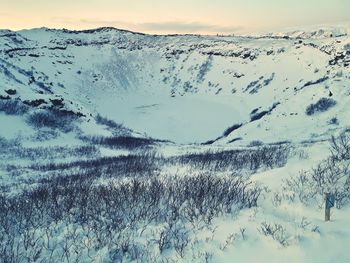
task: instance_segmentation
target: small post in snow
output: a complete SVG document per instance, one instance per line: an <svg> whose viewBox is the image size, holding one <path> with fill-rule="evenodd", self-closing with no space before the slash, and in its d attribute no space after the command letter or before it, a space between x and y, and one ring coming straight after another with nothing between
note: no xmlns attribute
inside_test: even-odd
<svg viewBox="0 0 350 263"><path fill-rule="evenodd" d="M326 193L325 196L325 221L330 221L330 210L333 206L334 207L335 200L335 196L334 194Z"/></svg>

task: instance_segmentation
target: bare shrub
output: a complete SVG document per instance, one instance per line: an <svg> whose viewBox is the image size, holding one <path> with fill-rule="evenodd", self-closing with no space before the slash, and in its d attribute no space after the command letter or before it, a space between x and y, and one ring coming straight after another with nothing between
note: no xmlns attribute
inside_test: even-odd
<svg viewBox="0 0 350 263"><path fill-rule="evenodd" d="M29 111L29 107L19 100L17 99L10 99L8 100L0 100L0 112L4 112L5 114L12 115L22 115Z"/></svg>
<svg viewBox="0 0 350 263"><path fill-rule="evenodd" d="M30 114L27 119L28 124L29 124L37 128L41 128L46 127L54 129L58 129L64 132L69 132L73 130L75 126L74 123L78 118L76 115L57 110L39 110L41 111L36 111Z"/></svg>
<svg viewBox="0 0 350 263"><path fill-rule="evenodd" d="M98 149L94 146L90 146L90 145L74 147L61 146L33 147L24 147L18 142L12 140L10 141L5 141L0 139L0 146L4 144L7 146L5 147L0 147L0 156L6 157L8 159L27 159L32 161L36 161L40 160L42 162L46 160L55 160L60 158L73 157L85 158L90 157L99 157L100 153ZM33 167L37 167L40 166L38 161Z"/></svg>
<svg viewBox="0 0 350 263"><path fill-rule="evenodd" d="M224 151L220 150L214 151L209 151L202 153L196 153L183 155L183 156L175 157L171 160L175 163L188 164L200 169L207 169L215 171L229 170L238 171L244 169L254 171L260 168L268 168L281 167L285 165L291 152L291 148L289 144L283 145L272 145L262 146L255 149L237 150L230 150Z"/></svg>
<svg viewBox="0 0 350 263"><path fill-rule="evenodd" d="M324 112L328 110L330 108L335 106L336 105L336 101L334 99L328 98L321 98L314 104L310 104L306 109L306 114L310 116L310 115L314 115L316 113L320 112Z"/></svg>
<svg viewBox="0 0 350 263"><path fill-rule="evenodd" d="M19 259L14 262L38 261L53 262L57 259L66 262L74 261L79 262L85 257L91 261L95 261L96 251L104 247L108 248L108 256L110 260L115 262L129 260L147 261L149 257L147 248L138 241L137 237L147 230L139 231L141 226L147 229L149 225L166 225L155 239L147 239L148 244L158 246L160 253L172 248L180 257L184 257L186 249L190 243L191 222L201 221L208 226L214 217L231 212L236 209L256 206L261 189L238 177L218 177L204 174L198 177L189 176L178 178L162 178L154 177L147 179L142 177L119 181L111 181L105 184L96 184L92 176L84 174L77 180L69 175L65 178L43 181L35 189L26 191L17 195L8 196L0 195L0 245L2 256L6 259ZM58 238L57 233L65 233Z"/></svg>
<svg viewBox="0 0 350 263"><path fill-rule="evenodd" d="M350 202L350 142L349 135L343 133L338 138L332 137L330 151L331 149L331 156L322 162L310 171L304 171L299 174L299 176L293 177L287 180L284 187L285 190L294 192L302 203L307 204L315 200L321 206L324 202L324 197L325 193L334 193L337 207L340 208Z"/></svg>
<svg viewBox="0 0 350 263"><path fill-rule="evenodd" d="M288 246L289 244L288 242L289 236L286 230L282 225L278 224L271 224L266 222L262 222L260 227L259 232L266 236L270 236L273 240L277 241L278 243L284 247Z"/></svg>
<svg viewBox="0 0 350 263"><path fill-rule="evenodd" d="M254 140L250 142L248 146L251 147L262 146L264 143L262 141L258 140Z"/></svg>
<svg viewBox="0 0 350 263"><path fill-rule="evenodd" d="M142 148L149 147L156 144L160 140L156 140L151 138L146 138L127 136L112 136L108 137L100 136L83 136L85 137L80 137L83 141L95 144L97 144L112 148L119 148L133 150L137 148Z"/></svg>
<svg viewBox="0 0 350 263"><path fill-rule="evenodd" d="M98 114L95 119L97 124L104 125L112 129L115 133L115 135L124 136L130 136L131 132L131 130L125 127L121 124L117 123L116 122L112 120L102 116L99 114Z"/></svg>

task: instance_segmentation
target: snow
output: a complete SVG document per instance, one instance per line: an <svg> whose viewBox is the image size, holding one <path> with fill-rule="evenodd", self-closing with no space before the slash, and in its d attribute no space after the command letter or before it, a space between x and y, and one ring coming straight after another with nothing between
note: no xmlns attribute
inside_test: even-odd
<svg viewBox="0 0 350 263"><path fill-rule="evenodd" d="M34 134L34 130L27 125L24 119L20 116L11 116L0 113L0 121L1 125L0 132L0 137L3 137L7 139L14 139L24 137L29 137L29 136Z"/></svg>
<svg viewBox="0 0 350 263"><path fill-rule="evenodd" d="M349 72L344 68L343 77L337 78L338 67L329 66L328 61L350 40L347 35L336 35L332 38L317 34L304 38L300 45L298 38L302 34L293 33L287 34L292 39L276 39L271 36L262 38L238 37L182 36L150 36L131 33L108 28L91 32L72 32L42 28L16 32L17 35L27 39L20 47L35 48L29 51L21 51L23 55L3 59L15 67L9 69L13 75L26 85L28 77L16 70L16 66L33 72L36 78L47 78L46 83L51 83L54 93L78 104L69 106L87 113L101 112L106 116L135 130L146 133L150 136L182 143L203 142L219 137L225 129L235 124L249 122L249 113L256 108L266 109L276 102L282 103L276 110L257 123L247 125L219 143L225 143L237 137L242 137L241 145L258 138L267 142L288 139L295 123L302 121L306 128L302 130L297 127L299 141L309 139L312 134L318 135L329 133L329 126L315 126L320 122L319 118L305 118L303 112L310 103L320 97L328 95L328 88L332 90L337 98L341 98L346 91L349 81ZM274 75L270 83L253 94L244 91L253 80L261 84ZM319 79L327 75L330 79L322 83L301 89L303 84ZM277 134L270 131L265 135L261 126L278 126L282 128ZM22 97L31 97L26 88L16 84ZM243 59L242 54L254 54L255 59ZM5 77L5 84L13 87L12 81ZM331 55L324 53L322 47L331 50ZM337 106L333 113L342 118ZM40 57L29 57L29 53L37 53ZM204 75L199 78L202 66ZM223 55L207 55L212 52ZM269 50L273 55L266 55Z"/></svg>
<svg viewBox="0 0 350 263"><path fill-rule="evenodd" d="M213 262L231 262L232 258L241 259L247 262L281 262L282 258L288 259L289 262L334 262L335 257L337 262L349 262L350 256L347 252L346 248L350 241L350 229L348 226L348 221L350 217L350 208L348 207L341 209L332 209L331 222L324 222L324 210L317 207L306 207L302 205L292 204L284 204L278 207L274 207L271 202L274 192L280 190L284 180L296 174L301 170L307 170L312 168L314 164L320 161L329 154L328 143L316 144L310 148L304 149L311 158L301 159L296 156L284 167L260 173L253 175L253 179L265 186L270 190L265 194L263 202L260 203L258 209L254 211L249 210L240 212L237 218L220 218L214 224L218 226L217 233L217 242L225 243L225 241L230 234L238 234L237 238L223 252L219 249L214 253ZM290 245L286 247L282 247L271 238L256 234L261 222L271 222L280 224L284 226L290 236ZM239 230L245 227L246 240L243 240ZM312 232L311 228L317 226L320 232ZM303 219L308 224L305 228L301 227Z"/></svg>
<svg viewBox="0 0 350 263"><path fill-rule="evenodd" d="M348 116L350 111L350 68L344 64L350 61L350 54L346 52L346 46L350 41L348 27L307 30L301 29L250 37L176 36L149 36L108 28L92 31L75 32L43 28L16 32L0 31L0 95L7 96L6 90L13 87L18 92L10 99L28 100L43 99L47 103L36 108L47 109L52 106L51 99L64 98L64 109L84 114L73 131L66 133L57 130L57 136L43 141L34 138L43 131L27 124L26 119L35 107L22 116L8 115L0 112L0 139L19 139L23 148L52 147L53 151L59 147L71 148L89 145L78 136L113 136L113 131L108 126L97 124L93 117L99 114L134 130L131 136L170 140L153 146L148 150L166 158L192 153L220 150L243 149L253 141L261 141L266 144L290 141L293 148L293 154L284 167L256 171L249 178L265 190L256 208L246 209L214 219L212 232L207 229L195 232L195 241L181 262L203 261L203 251L207 252L212 262L229 262L233 260L249 262L335 262L350 262L350 255L346 249L350 241L350 207L346 206L341 209L333 208L330 222L324 222L323 208L284 200L281 204L274 204L273 200L276 193L281 193L286 180L312 169L329 155L329 138L349 128ZM77 160L88 160L97 157L125 156L142 152L96 145L96 157L75 155L39 160L11 159L1 154L0 167L0 189L13 190L13 194L36 185L37 174L33 175L28 167L33 163L46 164L50 162L67 163ZM169 165L161 169L159 176L197 176L206 171L188 166ZM283 246L271 237L263 235L260 230L263 222L280 225L285 229L288 246ZM305 114L306 107L324 97L329 97L330 90L337 105L325 112L309 116ZM145 244L162 226L152 225L139 240ZM260 112L270 110L273 105L278 105L261 119L251 122L251 112L256 109ZM105 246L96 252L96 258L103 259L109 251ZM223 131L235 124L243 125L225 137ZM17 165L19 172L16 177L8 170L10 165ZM328 62L343 53L343 58L333 65ZM310 81L314 82L328 76L322 82L304 86ZM231 171L217 172L221 176L230 176ZM211 146L199 144L216 139ZM339 120L335 125L328 122L335 117ZM65 239L64 232L58 234L57 239ZM256 88L256 92L249 93L248 86ZM16 49L11 56L5 53L11 49ZM5 33L12 33L14 37L3 37ZM32 75L36 81L29 85ZM173 251L167 251L172 258ZM43 89L42 82L48 90Z"/></svg>

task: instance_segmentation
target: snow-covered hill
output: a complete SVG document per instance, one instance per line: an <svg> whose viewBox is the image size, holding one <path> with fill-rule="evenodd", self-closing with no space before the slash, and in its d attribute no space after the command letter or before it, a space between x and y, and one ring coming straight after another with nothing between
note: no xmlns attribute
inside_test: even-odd
<svg viewBox="0 0 350 263"><path fill-rule="evenodd" d="M297 31L252 37L226 37L186 35L158 36L140 34L109 28L80 31L56 30L42 28L15 32L6 30L0 32L0 90L2 98L19 98L23 101L41 99L45 100L37 107L50 107L53 100L64 100L64 108L86 116L101 114L140 132L144 132L153 137L170 140L181 143L206 142L220 137L226 129L235 125L243 125L216 142L224 144L234 141L235 145L243 145L255 140L266 142L287 141L298 141L325 138L338 129L347 126L346 115L349 105L350 38L346 29L320 30L311 32ZM307 116L305 112L308 106L322 98L328 98L330 93L337 104L326 112ZM7 89L14 89L18 92L14 95L6 94Z"/></svg>

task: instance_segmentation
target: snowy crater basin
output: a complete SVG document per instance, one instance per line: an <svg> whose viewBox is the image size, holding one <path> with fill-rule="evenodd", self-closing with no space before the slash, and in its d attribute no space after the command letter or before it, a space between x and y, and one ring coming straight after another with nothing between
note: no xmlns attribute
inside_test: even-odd
<svg viewBox="0 0 350 263"><path fill-rule="evenodd" d="M164 97L156 96L129 95L122 98L109 99L103 98L101 102L96 103L96 110L101 114L138 132L145 133L149 136L159 139L169 140L179 144L196 143L202 143L216 138L222 135L225 130L232 125L243 121L242 115L235 103L217 99L211 99L207 97L195 95L191 96L173 98L165 96Z"/></svg>

